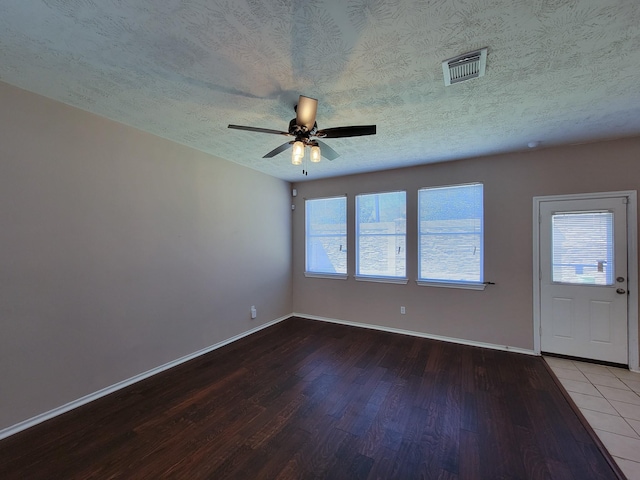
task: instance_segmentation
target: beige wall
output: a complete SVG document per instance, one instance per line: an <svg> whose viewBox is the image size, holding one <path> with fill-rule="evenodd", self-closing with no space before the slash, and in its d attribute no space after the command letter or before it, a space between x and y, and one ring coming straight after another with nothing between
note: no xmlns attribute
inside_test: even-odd
<svg viewBox="0 0 640 480"><path fill-rule="evenodd" d="M291 313L291 221L290 184L96 116L0 83L0 430L128 378ZM249 314L251 305L257 305L258 318L252 321Z"/></svg>
<svg viewBox="0 0 640 480"><path fill-rule="evenodd" d="M294 263L294 312L316 316L402 329L429 334L533 350L532 249L532 200L534 196L640 189L640 138L567 147L545 149L345 177L294 184L298 191L293 225ZM401 189L407 190L407 272L410 280L407 285L380 284L354 281L355 256L348 255L348 280L304 278L304 198L348 194L348 252L355 252L354 233L355 194ZM485 280L497 283L480 291L417 286L416 206L418 188L464 183L483 182L485 199ZM406 315L400 315L400 305L406 306ZM638 293L635 285L631 294Z"/></svg>
<svg viewBox="0 0 640 480"><path fill-rule="evenodd" d="M0 342L0 430L292 312L528 349L532 348L532 196L640 189L640 138L496 156L303 183L298 184L292 225L288 183L38 96L0 83ZM408 241L408 285L392 285L353 281L355 258L349 255L349 280L304 278L304 198L348 194L350 252L354 252L354 194L402 189L407 191L408 219L416 217L417 188L478 181L485 184L485 279L497 283L483 291L417 287L416 243ZM258 319L249 320L249 305L258 307ZM408 239L415 238L416 224L408 221ZM407 307L406 315L399 314L399 305Z"/></svg>

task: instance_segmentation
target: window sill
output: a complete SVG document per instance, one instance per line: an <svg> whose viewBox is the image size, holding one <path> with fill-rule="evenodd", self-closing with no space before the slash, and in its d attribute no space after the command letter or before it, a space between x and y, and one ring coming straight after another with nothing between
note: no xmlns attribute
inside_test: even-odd
<svg viewBox="0 0 640 480"><path fill-rule="evenodd" d="M485 290L487 284L483 283L451 282L441 282L427 281L417 280L416 283L420 286L438 287L445 288L465 289L474 290Z"/></svg>
<svg viewBox="0 0 640 480"><path fill-rule="evenodd" d="M408 278L383 277L373 276L354 275L354 279L357 281L371 282L378 283L403 284L408 284Z"/></svg>
<svg viewBox="0 0 640 480"><path fill-rule="evenodd" d="M324 273L308 272L304 272L304 276L308 278L315 278L334 279L347 280L348 277L347 274L340 274Z"/></svg>

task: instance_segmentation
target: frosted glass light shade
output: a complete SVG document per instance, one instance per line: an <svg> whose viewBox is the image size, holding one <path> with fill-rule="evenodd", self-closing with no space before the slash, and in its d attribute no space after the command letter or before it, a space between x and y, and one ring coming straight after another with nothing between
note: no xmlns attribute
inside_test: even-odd
<svg viewBox="0 0 640 480"><path fill-rule="evenodd" d="M321 154L320 147L318 146L312 146L311 149L310 154L310 158L311 162L316 163L321 161Z"/></svg>
<svg viewBox="0 0 640 480"><path fill-rule="evenodd" d="M296 141L293 143L292 152L292 158L297 157L303 157L304 155L304 143L301 141Z"/></svg>

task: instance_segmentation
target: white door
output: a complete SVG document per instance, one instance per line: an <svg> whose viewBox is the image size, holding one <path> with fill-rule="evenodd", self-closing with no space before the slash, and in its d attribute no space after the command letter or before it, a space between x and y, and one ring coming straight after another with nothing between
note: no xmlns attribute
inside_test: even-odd
<svg viewBox="0 0 640 480"><path fill-rule="evenodd" d="M628 364L627 275L627 252L626 197L577 200L545 201L540 203L540 285L541 351L623 364Z"/></svg>

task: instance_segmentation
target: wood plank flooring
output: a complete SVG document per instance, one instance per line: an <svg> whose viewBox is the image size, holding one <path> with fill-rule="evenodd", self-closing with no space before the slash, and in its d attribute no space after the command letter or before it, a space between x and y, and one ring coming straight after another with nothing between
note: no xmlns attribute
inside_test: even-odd
<svg viewBox="0 0 640 480"><path fill-rule="evenodd" d="M542 358L459 345L296 318L292 318L267 329L8 438L0 442L0 479L201 479L465 479L608 479L617 478L545 368Z"/></svg>

